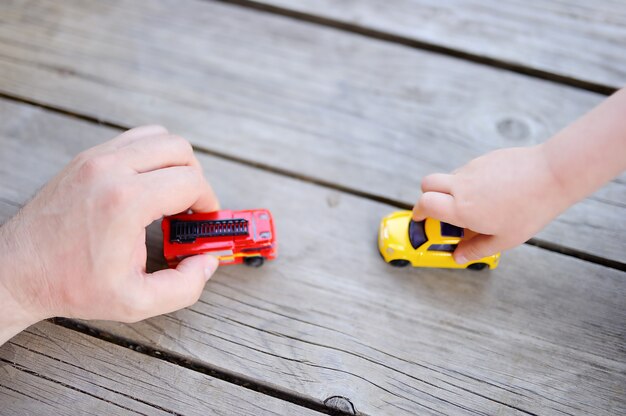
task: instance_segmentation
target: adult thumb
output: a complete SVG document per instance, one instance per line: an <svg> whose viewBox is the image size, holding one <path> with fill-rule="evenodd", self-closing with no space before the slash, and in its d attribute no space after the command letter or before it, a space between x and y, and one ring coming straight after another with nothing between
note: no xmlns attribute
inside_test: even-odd
<svg viewBox="0 0 626 416"><path fill-rule="evenodd" d="M217 258L210 255L204 254L189 257L182 260L176 269L165 269L153 273L147 277L145 286L146 298L151 300L152 305L147 308L151 315L155 315L167 313L192 305L198 300L204 288L206 282L213 274L217 268L219 262Z"/></svg>

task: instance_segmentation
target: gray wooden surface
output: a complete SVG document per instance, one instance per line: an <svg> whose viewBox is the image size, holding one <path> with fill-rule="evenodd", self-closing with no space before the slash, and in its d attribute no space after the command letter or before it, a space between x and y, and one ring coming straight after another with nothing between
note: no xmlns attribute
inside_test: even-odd
<svg viewBox="0 0 626 416"><path fill-rule="evenodd" d="M48 415L124 415L128 414L151 415L278 415L293 414L310 416L319 413L195 372L186 370L174 364L153 358L47 322L41 322L16 337L0 348L0 414L7 415L33 414Z"/></svg>
<svg viewBox="0 0 626 416"><path fill-rule="evenodd" d="M425 0L395 0L391 2L383 0L249 0L250 3L274 6L316 17L329 19L361 29L395 35L437 47L444 47L509 64L547 72L581 81L618 88L626 84L626 3L622 0L585 1L581 0L555 1L544 0L536 1L453 0L449 1Z"/></svg>
<svg viewBox="0 0 626 416"><path fill-rule="evenodd" d="M199 303L188 309L133 325L91 321L93 327L161 349L198 359L210 366L220 366L320 401L335 395L347 397L364 414L447 414L482 413L541 414L545 409L574 414L610 414L623 409L626 371L623 337L626 321L625 273L527 246L509 252L496 272L478 273L444 270L392 269L377 258L374 231L381 216L393 207L199 153L200 160L226 207L241 208L257 205L270 208L276 216L281 247L281 258L257 271L242 267L223 268L209 284ZM1 107L4 118L1 145L4 150L0 165L5 166L6 198L20 204L75 153L117 132L24 106L4 102ZM149 230L150 268L162 267L159 229Z"/></svg>
<svg viewBox="0 0 626 416"><path fill-rule="evenodd" d="M6 24L0 26L2 91L127 127L158 121L191 140L199 148L280 171L406 205L413 204L419 194L419 179L428 173L453 170L474 157L499 147L528 145L541 142L604 99L599 95L467 62L238 7L211 2L160 0L99 2L93 0L68 2L36 1L23 8L19 2L0 5ZM541 240L623 263L626 205L626 174L562 215L537 236Z"/></svg>
<svg viewBox="0 0 626 416"><path fill-rule="evenodd" d="M374 239L381 216L411 203L418 195L420 176L451 169L495 147L537 144L604 98L599 94L440 54L432 53L239 5L194 0L0 2L0 224L79 151L117 135L123 127L158 122L190 139L225 208L267 207L274 212L281 251L278 259L260 269L222 267L208 285L196 306L132 325L85 321L91 337L77 332L79 323L66 322L72 329L41 322L0 349L0 414L318 414L312 409L351 415L428 415L428 414L613 415L626 413L626 273L597 263L626 264L626 176L623 175L563 215L539 235L553 246L596 256L595 263L526 245L505 253L497 271L478 273L433 269L392 269L379 259ZM597 14L580 14L580 5L565 17L555 4L552 11L533 19L512 13L498 19L498 11L519 10L518 5L481 1L463 4L474 23L489 18L498 30L519 24L519 33L527 33L530 22L578 19L591 33L585 46L592 51L577 67L572 62L586 57L573 48L563 60L563 69L547 66L532 53L554 50L557 36L545 36L538 46L517 38L507 45L527 45L527 60L522 55L511 56L497 42L454 43L454 35L435 40L446 47L506 60L522 56L518 64L580 79L581 83L612 84L605 67L596 62L602 38L593 33L618 25L611 36L622 36L619 12L604 27L595 21L610 4L596 7ZM373 0L337 4L322 12L324 2L263 1L350 22L351 16L365 16L359 25L396 33L387 26L396 11L384 10L373 20ZM150 270L164 267L158 223L147 230ZM399 18L395 30L403 36L408 17ZM540 23L535 33L557 33ZM409 15L409 0L396 4ZM205 375L208 370L221 374L222 381ZM178 357L173 363L155 357Z"/></svg>

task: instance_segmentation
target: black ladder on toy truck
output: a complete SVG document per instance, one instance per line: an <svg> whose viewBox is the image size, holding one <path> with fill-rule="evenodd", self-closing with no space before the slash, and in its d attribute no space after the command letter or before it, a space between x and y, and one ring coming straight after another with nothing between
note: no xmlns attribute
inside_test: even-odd
<svg viewBox="0 0 626 416"><path fill-rule="evenodd" d="M245 219L227 219L225 220L189 221L172 220L170 224L170 242L183 243L193 243L197 238L212 237L237 236L248 235L248 221Z"/></svg>

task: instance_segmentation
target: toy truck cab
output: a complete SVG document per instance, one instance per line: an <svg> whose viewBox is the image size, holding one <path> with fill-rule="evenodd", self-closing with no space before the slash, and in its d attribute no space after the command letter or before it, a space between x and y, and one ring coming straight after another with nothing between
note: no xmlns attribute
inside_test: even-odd
<svg viewBox="0 0 626 416"><path fill-rule="evenodd" d="M498 265L500 253L464 264L457 264L454 260L452 254L464 235L464 229L430 218L420 222L412 221L412 211L398 211L384 217L380 224L378 242L380 252L384 260L392 265L400 267L410 264L415 267L467 268L480 270L487 267L494 269Z"/></svg>
<svg viewBox="0 0 626 416"><path fill-rule="evenodd" d="M264 209L238 211L224 210L207 213L181 214L165 217L162 222L164 256L169 266L174 268L183 258L193 255L207 253L216 256L220 261L220 265L244 263L257 267L262 265L265 260L272 260L276 257L277 247L273 220L270 212Z"/></svg>

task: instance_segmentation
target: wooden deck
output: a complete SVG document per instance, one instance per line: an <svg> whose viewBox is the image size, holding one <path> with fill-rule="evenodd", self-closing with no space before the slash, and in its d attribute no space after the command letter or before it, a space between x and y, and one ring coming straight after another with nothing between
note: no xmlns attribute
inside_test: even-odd
<svg viewBox="0 0 626 416"><path fill-rule="evenodd" d="M0 414L285 415L345 414L374 415L626 415L626 173L562 215L528 243L504 254L499 269L489 272L389 268L378 256L374 239L381 216L412 204L418 196L420 178L427 173L450 170L491 149L542 142L626 83L626 9L620 1L523 3L487 0L439 2L430 0L364 1L210 0L70 0L0 1L0 222L5 221L75 154L138 124L160 123L190 140L224 207L236 209L268 207L276 217L281 257L259 269L224 267L209 282L199 302L190 308L134 324L57 319L37 324L0 348ZM148 231L149 269L164 268L158 223Z"/></svg>

